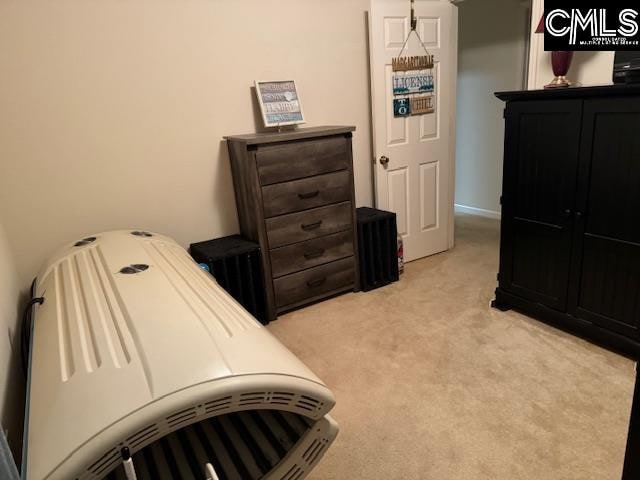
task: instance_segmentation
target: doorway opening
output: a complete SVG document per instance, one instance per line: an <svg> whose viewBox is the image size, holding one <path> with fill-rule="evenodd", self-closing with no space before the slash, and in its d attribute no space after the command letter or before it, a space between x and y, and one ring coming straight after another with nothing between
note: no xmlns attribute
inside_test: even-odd
<svg viewBox="0 0 640 480"><path fill-rule="evenodd" d="M456 167L455 200L456 211L500 219L500 197L501 193L504 126L502 111L505 105L493 95L497 91L521 90L526 89L531 18L531 0L467 0L457 3L459 23L456 132Z"/></svg>

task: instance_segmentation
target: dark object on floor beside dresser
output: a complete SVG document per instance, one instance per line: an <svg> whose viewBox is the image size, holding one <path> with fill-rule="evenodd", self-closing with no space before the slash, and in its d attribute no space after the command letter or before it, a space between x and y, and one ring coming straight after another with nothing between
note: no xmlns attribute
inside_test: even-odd
<svg viewBox="0 0 640 480"><path fill-rule="evenodd" d="M261 133L226 137L229 149L240 228L243 235L261 246L267 305L267 318L274 319L277 314L340 293L356 289L358 285L357 250L355 239L355 209L351 139L355 127L313 127L284 132Z"/></svg>
<svg viewBox="0 0 640 480"><path fill-rule="evenodd" d="M361 290L367 291L387 285L399 280L397 246L397 237L396 214L394 213L367 207L356 208L358 238L360 281Z"/></svg>
<svg viewBox="0 0 640 480"><path fill-rule="evenodd" d="M638 220L640 173L640 86L609 86L499 93L495 95L507 102L505 113L505 142L499 284L493 306L502 309L515 308L542 320L637 358L640 352L640 224Z"/></svg>
<svg viewBox="0 0 640 480"><path fill-rule="evenodd" d="M212 240L191 244L190 253L196 262L206 264L219 284L251 314L263 324L267 324L269 320L266 314L265 301L265 291L261 263L261 252L258 244L247 240L239 235L233 235Z"/></svg>

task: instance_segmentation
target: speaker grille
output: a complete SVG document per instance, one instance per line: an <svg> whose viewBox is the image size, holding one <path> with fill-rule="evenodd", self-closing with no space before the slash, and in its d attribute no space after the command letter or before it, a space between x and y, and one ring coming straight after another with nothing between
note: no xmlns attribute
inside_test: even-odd
<svg viewBox="0 0 640 480"><path fill-rule="evenodd" d="M268 323L265 305L265 289L261 263L261 252L258 244L247 240L238 235L234 235L209 241L192 244L190 248L191 255L197 262L206 264L212 274L220 285L224 289L250 313L263 324Z"/></svg>

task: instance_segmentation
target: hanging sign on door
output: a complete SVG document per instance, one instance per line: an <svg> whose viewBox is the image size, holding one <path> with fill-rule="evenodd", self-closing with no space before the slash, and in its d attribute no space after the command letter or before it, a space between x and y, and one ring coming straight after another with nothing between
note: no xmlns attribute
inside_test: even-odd
<svg viewBox="0 0 640 480"><path fill-rule="evenodd" d="M395 72L399 71L418 70L432 69L434 64L434 59L433 55L429 54L428 55L405 57L396 57L392 58L392 70Z"/></svg>
<svg viewBox="0 0 640 480"><path fill-rule="evenodd" d="M394 117L405 117L411 115L411 103L409 98L397 98L393 100L393 105Z"/></svg>
<svg viewBox="0 0 640 480"><path fill-rule="evenodd" d="M405 117L417 115L422 115L432 113L434 112L433 95L429 95L427 96L418 96L393 99L393 107L394 117Z"/></svg>
<svg viewBox="0 0 640 480"><path fill-rule="evenodd" d="M429 73L416 73L402 74L394 73L392 78L393 86L393 95L403 95L415 93L422 93L433 92L434 88L433 75Z"/></svg>
<svg viewBox="0 0 640 480"><path fill-rule="evenodd" d="M426 114L434 112L433 99L433 95L426 96L415 96L411 98L411 115L419 115Z"/></svg>

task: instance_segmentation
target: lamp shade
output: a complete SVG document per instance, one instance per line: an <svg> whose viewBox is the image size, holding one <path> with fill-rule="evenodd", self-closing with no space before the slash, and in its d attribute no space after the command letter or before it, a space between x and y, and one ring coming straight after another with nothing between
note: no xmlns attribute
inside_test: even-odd
<svg viewBox="0 0 640 480"><path fill-rule="evenodd" d="M545 22L545 18L543 14L542 16L535 31L536 34L543 33L544 33Z"/></svg>

